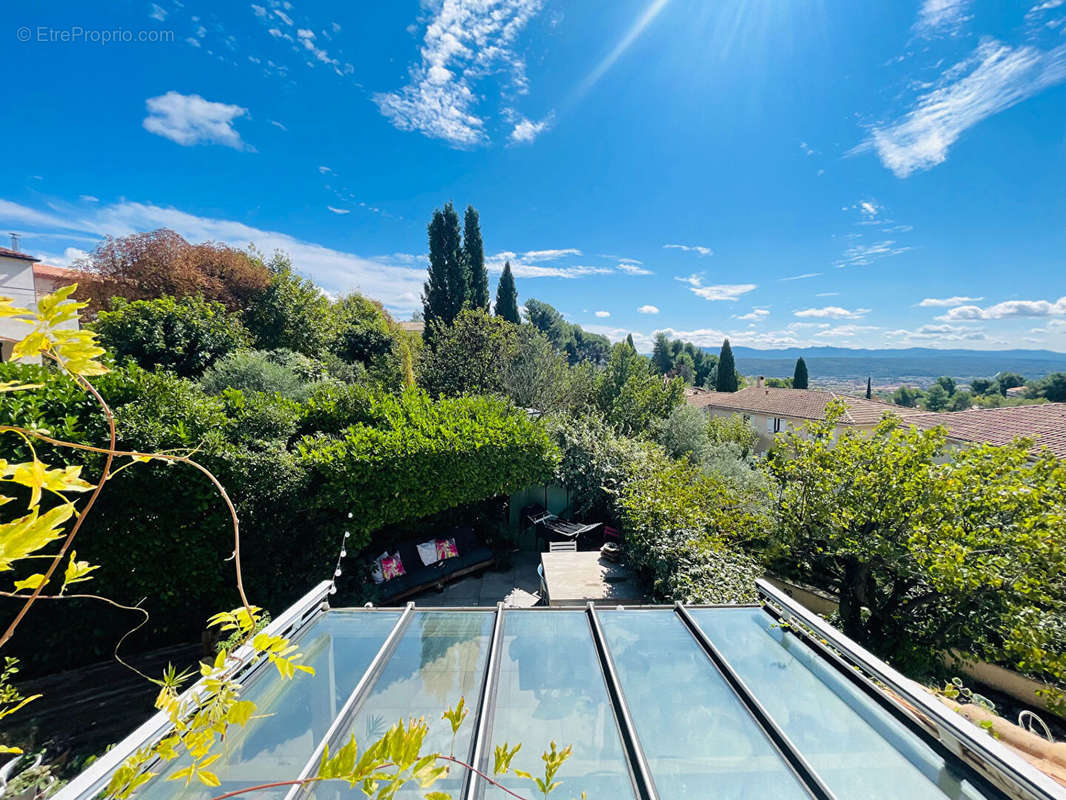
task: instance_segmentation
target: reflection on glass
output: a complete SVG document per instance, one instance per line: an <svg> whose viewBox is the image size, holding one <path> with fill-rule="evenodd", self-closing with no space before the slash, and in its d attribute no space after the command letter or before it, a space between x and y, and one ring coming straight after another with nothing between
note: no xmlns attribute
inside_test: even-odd
<svg viewBox="0 0 1066 800"><path fill-rule="evenodd" d="M554 739L561 748L572 743L574 752L557 777L564 784L556 791L560 797L579 797L583 790L591 798L625 799L634 795L617 727L587 619L584 611L507 611L504 618L504 639L491 733L492 744L523 742L523 747L512 765L536 775L544 774L540 755ZM506 776L505 786L527 797L537 793L531 783ZM486 748L490 773L492 748Z"/></svg>
<svg viewBox="0 0 1066 800"><path fill-rule="evenodd" d="M305 656L304 662L315 668L315 676L299 673L291 680L281 679L273 665L265 665L245 687L244 697L256 703L258 716L245 726L231 730L224 747L224 755L209 768L223 780L221 787L211 788L196 783L186 787L183 781L168 782L166 777L189 764L186 758L176 759L165 766L162 773L136 795L140 800L201 800L251 785L295 778L299 773L398 620L401 613L392 611L358 612L331 611L318 618L297 642ZM258 798L283 798L288 787L255 793Z"/></svg>
<svg viewBox="0 0 1066 800"><path fill-rule="evenodd" d="M431 730L424 743L423 752L451 753L468 762L495 615L492 611L417 611L401 638L370 693L359 708L352 729L361 750L397 722L412 717L425 717ZM337 798L366 798L360 788L351 789L340 783L318 784L314 794L316 800L333 800ZM440 717L443 711L455 705L462 696L470 712L453 745L450 725ZM434 784L431 790L449 792L455 797L463 784L466 771L455 766L447 778ZM416 783L410 783L397 797L422 798L426 790L419 791Z"/></svg>
<svg viewBox="0 0 1066 800"><path fill-rule="evenodd" d="M804 798L808 795L677 615L671 610L633 610L597 612L640 741L662 800L704 800L710 796L718 800L752 800ZM791 690L783 685L777 691Z"/></svg>
<svg viewBox="0 0 1066 800"><path fill-rule="evenodd" d="M980 798L984 796L957 771L953 772L941 756L793 635L780 628L761 608L693 609L692 616L802 754L840 800L906 797L910 800L930 798Z"/></svg>

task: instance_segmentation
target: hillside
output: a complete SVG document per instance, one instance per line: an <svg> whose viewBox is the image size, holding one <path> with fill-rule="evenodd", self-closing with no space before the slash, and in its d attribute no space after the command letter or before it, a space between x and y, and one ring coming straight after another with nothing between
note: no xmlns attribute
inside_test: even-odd
<svg viewBox="0 0 1066 800"><path fill-rule="evenodd" d="M1001 371L1017 372L1029 379L1041 377L1051 372L1066 371L1066 354L1047 350L1022 350L984 351L959 349L945 350L926 348L886 349L858 349L835 347L819 347L764 350L738 346L733 348L738 371L746 375L764 375L770 377L788 377L792 375L796 359L802 356L806 361L812 380L864 380L868 376L880 383L913 382L921 384L941 375L948 375L961 379L989 376Z"/></svg>

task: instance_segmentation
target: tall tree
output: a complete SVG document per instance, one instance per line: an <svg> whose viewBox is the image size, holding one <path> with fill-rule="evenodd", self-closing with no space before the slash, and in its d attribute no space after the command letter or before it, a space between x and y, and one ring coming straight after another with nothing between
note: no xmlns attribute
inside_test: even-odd
<svg viewBox="0 0 1066 800"><path fill-rule="evenodd" d="M660 374L665 374L671 370L673 365L673 358L669 341L665 333L660 331L656 335L654 341L652 355L652 362L656 370Z"/></svg>
<svg viewBox="0 0 1066 800"><path fill-rule="evenodd" d="M495 315L515 324L519 324L521 321L519 313L516 288L509 261L506 261L498 284L495 303Z"/></svg>
<svg viewBox="0 0 1066 800"><path fill-rule="evenodd" d="M629 347L635 351L636 350L632 335L632 333L628 333L625 341Z"/></svg>
<svg viewBox="0 0 1066 800"><path fill-rule="evenodd" d="M442 210L436 210L428 226L429 248L429 261L428 278L424 286L423 301L425 328L424 336L429 340L436 329L436 321L449 326L466 304L469 284L468 270L460 236L459 218L451 202L447 202Z"/></svg>
<svg viewBox="0 0 1066 800"><path fill-rule="evenodd" d="M872 399L872 380L870 376L868 376L866 391L865 395L866 399Z"/></svg>
<svg viewBox="0 0 1066 800"><path fill-rule="evenodd" d="M797 361L795 367L792 386L796 389L808 389L808 371L804 360L801 356Z"/></svg>
<svg viewBox="0 0 1066 800"><path fill-rule="evenodd" d="M469 204L464 217L463 249L469 277L469 286L467 294L467 304L471 309L488 311L490 298L487 273L485 265L483 243L480 229L478 212Z"/></svg>
<svg viewBox="0 0 1066 800"><path fill-rule="evenodd" d="M720 353L717 367L716 390L720 392L736 392L738 388L738 382L734 358L728 338L725 338Z"/></svg>

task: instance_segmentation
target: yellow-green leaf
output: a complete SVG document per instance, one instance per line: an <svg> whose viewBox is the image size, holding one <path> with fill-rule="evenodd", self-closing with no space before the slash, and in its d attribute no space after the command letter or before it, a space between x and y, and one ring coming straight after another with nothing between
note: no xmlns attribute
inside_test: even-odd
<svg viewBox="0 0 1066 800"><path fill-rule="evenodd" d="M27 590L35 590L45 582L45 575L40 573L36 573L23 580L14 582L14 584L16 591Z"/></svg>

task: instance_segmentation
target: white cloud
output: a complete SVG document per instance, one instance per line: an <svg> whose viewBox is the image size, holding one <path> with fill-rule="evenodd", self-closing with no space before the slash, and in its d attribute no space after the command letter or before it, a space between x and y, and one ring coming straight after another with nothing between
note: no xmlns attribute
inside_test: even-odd
<svg viewBox="0 0 1066 800"><path fill-rule="evenodd" d="M626 259L628 260L620 260L616 267L620 271L632 275L650 275L655 273L639 264L641 263Z"/></svg>
<svg viewBox="0 0 1066 800"><path fill-rule="evenodd" d="M859 244L852 245L846 249L841 257L834 265L840 268L858 266L867 266L875 261L907 252L913 248L906 246L898 246L894 240L884 240L869 245Z"/></svg>
<svg viewBox="0 0 1066 800"><path fill-rule="evenodd" d="M163 22L167 16L167 11L156 3L151 3L149 17Z"/></svg>
<svg viewBox="0 0 1066 800"><path fill-rule="evenodd" d="M650 314L654 315L659 313L659 308L653 305L648 304L641 306L637 309L638 313L645 314Z"/></svg>
<svg viewBox="0 0 1066 800"><path fill-rule="evenodd" d="M582 251L575 248L563 248L561 249L533 250L524 252L521 256L527 259L538 260L553 260L566 257L582 255Z"/></svg>
<svg viewBox="0 0 1066 800"><path fill-rule="evenodd" d="M927 37L939 34L953 34L967 21L972 17L967 13L972 0L924 0L920 9L918 18L914 25L915 33Z"/></svg>
<svg viewBox="0 0 1066 800"><path fill-rule="evenodd" d="M758 321L770 315L770 310L763 308L757 308L746 314L735 317L740 320L747 320Z"/></svg>
<svg viewBox="0 0 1066 800"><path fill-rule="evenodd" d="M84 202L96 203L99 202L99 198L91 195L83 194L78 198Z"/></svg>
<svg viewBox="0 0 1066 800"><path fill-rule="evenodd" d="M807 142L801 141L799 146L806 156L810 156L815 155L817 151L812 148Z"/></svg>
<svg viewBox="0 0 1066 800"><path fill-rule="evenodd" d="M274 9L272 13L279 19L283 22L288 26L293 26L293 20L287 15L279 9Z"/></svg>
<svg viewBox="0 0 1066 800"><path fill-rule="evenodd" d="M710 301L736 301L741 296L757 288L756 284L713 285L709 286L703 285L701 276L695 274L685 277L676 277L675 280L689 284L691 292Z"/></svg>
<svg viewBox="0 0 1066 800"><path fill-rule="evenodd" d="M147 99L146 106L149 113L143 122L143 127L148 131L185 146L210 143L220 144L240 150L252 149L243 142L239 134L233 127L234 120L246 115L247 109L234 105L208 101L198 95L182 95L174 90L163 95Z"/></svg>
<svg viewBox="0 0 1066 800"><path fill-rule="evenodd" d="M859 202L859 209L863 216L868 219L876 217L881 212L881 207L876 204L876 202L866 201Z"/></svg>
<svg viewBox="0 0 1066 800"><path fill-rule="evenodd" d="M97 237L118 236L165 227L174 230L191 242L214 241L240 248L253 244L262 252L269 253L278 248L290 254L295 266L331 294L359 291L382 302L395 314L405 315L422 306L420 297L426 274L424 267L416 268L394 262L399 260L388 256L369 258L301 239L286 233L255 228L238 221L197 216L173 208L129 201L95 207L72 206L52 215L0 199L0 220L34 220L39 224L51 224L58 228L89 233Z"/></svg>
<svg viewBox="0 0 1066 800"><path fill-rule="evenodd" d="M831 291L827 292L821 292L816 294L816 296L821 297L826 297L839 296L840 292Z"/></svg>
<svg viewBox="0 0 1066 800"><path fill-rule="evenodd" d="M410 69L410 82L397 92L375 94L374 100L382 113L399 129L420 132L430 137L441 139L456 147L470 147L487 141L484 120L476 113L480 98L473 88L480 79L503 68L510 70L515 88L520 94L526 87L524 62L513 50L517 37L527 23L541 8L542 0L441 0L426 28L419 63ZM533 122L519 130L520 122L511 133L534 138L540 131Z"/></svg>
<svg viewBox="0 0 1066 800"><path fill-rule="evenodd" d="M1000 319L1018 317L1049 317L1066 315L1066 297L1061 297L1057 301L1037 300L1018 300L1006 301L983 308L975 305L965 305L950 309L937 319L948 321L981 320Z"/></svg>
<svg viewBox="0 0 1066 800"><path fill-rule="evenodd" d="M513 129L509 135L509 141L514 144L527 144L531 143L544 132L549 129L554 119L554 114L549 114L538 121L532 121L524 117L520 117L515 124Z"/></svg>
<svg viewBox="0 0 1066 800"><path fill-rule="evenodd" d="M332 169L327 166L319 166L318 171L322 174L332 174Z"/></svg>
<svg viewBox="0 0 1066 800"><path fill-rule="evenodd" d="M281 122L274 120L270 120L270 124L278 128L283 131L288 131L287 127Z"/></svg>
<svg viewBox="0 0 1066 800"><path fill-rule="evenodd" d="M805 273L783 278L779 279L782 281L791 281L802 280L820 276L823 274L820 272L813 272L811 273Z"/></svg>
<svg viewBox="0 0 1066 800"><path fill-rule="evenodd" d="M599 310L595 312L595 316L599 318L606 318L610 317L610 312L603 310Z"/></svg>
<svg viewBox="0 0 1066 800"><path fill-rule="evenodd" d="M976 302L981 301L982 297L953 296L946 298L925 298L917 304L921 307L954 307Z"/></svg>
<svg viewBox="0 0 1066 800"><path fill-rule="evenodd" d="M550 277L572 279L597 274L610 274L615 271L608 267L583 265L563 266L547 266L531 263L527 254L521 254L511 251L504 251L494 255L486 257L486 267L489 271L498 272L502 271L505 262L509 261L515 277L531 278ZM530 251L530 253L546 252L550 253L554 251ZM552 260L553 256L549 258L540 260Z"/></svg>
<svg viewBox="0 0 1066 800"><path fill-rule="evenodd" d="M32 253L44 263L53 266L69 267L88 258L88 252L82 249L71 247L67 247L62 254L52 254L39 251Z"/></svg>
<svg viewBox="0 0 1066 800"><path fill-rule="evenodd" d="M337 208L332 206L327 206L328 210L335 214L341 215L345 215L350 213L350 209Z"/></svg>
<svg viewBox="0 0 1066 800"><path fill-rule="evenodd" d="M262 6L253 4L250 6L256 16L260 18L266 18L267 14L266 9Z"/></svg>
<svg viewBox="0 0 1066 800"><path fill-rule="evenodd" d="M817 337L850 337L861 333L879 330L879 326L867 326L846 324L848 325L832 326L818 331L813 335Z"/></svg>
<svg viewBox="0 0 1066 800"><path fill-rule="evenodd" d="M987 118L1001 112L1066 79L1066 44L1044 52L1029 45L1013 47L992 39L984 39L968 58L948 69L934 87L916 100L912 109L894 122L874 127L866 140L850 152L854 153L874 149L884 165L898 177L905 178L914 172L929 169L946 160L949 149L965 131Z"/></svg>
<svg viewBox="0 0 1066 800"><path fill-rule="evenodd" d="M695 252L701 257L713 255L713 250L708 247L696 245L670 244L666 244L662 247L666 249L678 249L687 252Z"/></svg>
<svg viewBox="0 0 1066 800"><path fill-rule="evenodd" d="M851 310L836 306L827 306L820 308L811 308L795 311L793 316L804 318L854 319L860 319L870 312L871 309L866 309L862 308Z"/></svg>

